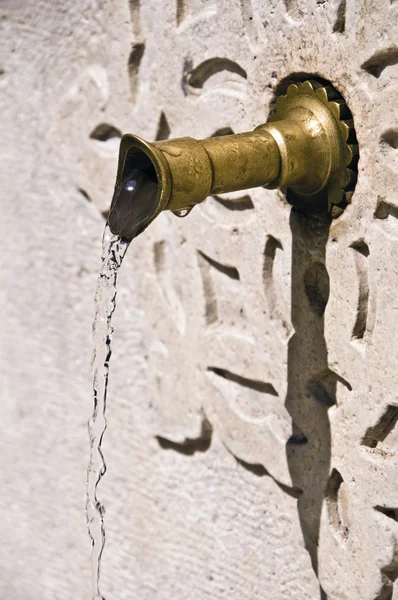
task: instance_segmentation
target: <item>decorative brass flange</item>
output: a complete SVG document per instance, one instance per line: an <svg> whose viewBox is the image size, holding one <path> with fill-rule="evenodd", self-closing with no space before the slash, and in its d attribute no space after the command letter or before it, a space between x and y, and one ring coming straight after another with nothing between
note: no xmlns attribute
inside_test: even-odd
<svg viewBox="0 0 398 600"><path fill-rule="evenodd" d="M327 194L329 208L336 216L342 212L355 185L355 174L350 168L358 152L351 114L344 101L333 88L312 81L289 85L286 95L277 98L275 108L268 123L259 126L250 132L198 140L188 137L152 143L130 134L123 136L120 147L119 163L114 195L108 221L112 232L130 240L143 231L162 210L170 210L178 216L186 216L194 206L210 195L258 187L289 189L302 199L315 199L320 192Z"/></svg>

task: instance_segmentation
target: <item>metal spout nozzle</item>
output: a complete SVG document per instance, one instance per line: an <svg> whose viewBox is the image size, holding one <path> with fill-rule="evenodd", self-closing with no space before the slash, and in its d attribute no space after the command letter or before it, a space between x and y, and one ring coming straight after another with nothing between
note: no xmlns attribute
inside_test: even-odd
<svg viewBox="0 0 398 600"><path fill-rule="evenodd" d="M114 196L108 221L112 231L128 239L135 237L163 210L170 210L176 213L188 210L205 199L208 195L256 187L274 181L278 175L280 167L280 156L277 143L267 131L260 128L253 132L207 139L200 141L188 137L161 142L149 143L134 135L124 135L121 141L119 164Z"/></svg>
<svg viewBox="0 0 398 600"><path fill-rule="evenodd" d="M209 195L252 188L260 186L290 188L302 196L312 196L327 187L330 204L339 204L343 198L344 189L352 180L347 173L347 166L353 159L353 147L348 145L349 129L335 108L341 109L343 103L331 102L324 88L310 82L288 87L287 95L278 99L275 112L269 122L249 132L199 140L188 137L152 143L130 134L124 135L121 141L115 191L108 220L112 232L130 240L140 233L164 210L170 210L181 217Z"/></svg>

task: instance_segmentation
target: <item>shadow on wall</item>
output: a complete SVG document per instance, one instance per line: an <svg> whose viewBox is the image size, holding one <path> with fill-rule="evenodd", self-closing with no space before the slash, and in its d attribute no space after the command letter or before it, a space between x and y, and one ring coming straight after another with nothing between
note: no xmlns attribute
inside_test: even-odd
<svg viewBox="0 0 398 600"><path fill-rule="evenodd" d="M288 387L285 405L292 419L292 435L285 447L293 486L303 491L298 500L298 512L306 548L310 554L314 572L318 573L318 558L317 554L321 514L325 491L328 487L331 456L331 438L328 408L336 403L336 385L339 378L328 368L328 355L324 332L324 313L329 295L329 278L325 265L325 254L331 220L324 209L320 214L306 214L300 209L292 208L290 220L292 236L292 265L291 318L295 333L289 341L288 352ZM321 600L326 597L321 589Z"/></svg>

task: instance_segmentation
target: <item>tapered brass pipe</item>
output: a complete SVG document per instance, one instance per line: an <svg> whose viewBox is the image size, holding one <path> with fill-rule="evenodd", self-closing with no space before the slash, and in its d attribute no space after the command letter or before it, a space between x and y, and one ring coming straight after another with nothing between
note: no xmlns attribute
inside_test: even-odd
<svg viewBox="0 0 398 600"><path fill-rule="evenodd" d="M344 191L352 182L347 167L352 161L355 149L350 143L351 122L342 118L351 116L343 100L331 97L330 89L309 82L288 87L287 95L278 98L275 111L268 123L259 126L251 132L198 140L188 137L152 143L147 142L137 136L126 134L121 141L116 186L108 221L112 232L128 239L135 237L163 210L170 210L183 217L192 207L211 195L263 186L270 187L290 188L303 197L312 196L326 188L331 205L344 202Z"/></svg>
<svg viewBox="0 0 398 600"><path fill-rule="evenodd" d="M209 194L217 194L257 187L274 181L278 176L280 169L280 156L278 146L272 135L262 128L255 131L239 134L210 138L198 141L192 138L183 138L157 143L156 148L160 151L167 162L170 174L170 195L165 208L173 211L180 210L203 201Z"/></svg>

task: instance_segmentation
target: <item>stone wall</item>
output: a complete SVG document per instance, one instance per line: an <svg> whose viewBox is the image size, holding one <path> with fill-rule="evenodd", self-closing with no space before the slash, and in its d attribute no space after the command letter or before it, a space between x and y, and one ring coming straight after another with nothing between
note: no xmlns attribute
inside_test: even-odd
<svg viewBox="0 0 398 600"><path fill-rule="evenodd" d="M266 120L276 87L287 77L311 73L330 81L344 96L354 116L360 148L359 178L351 206L333 223L305 217L290 207L281 193L262 189L209 199L184 220L164 213L131 247L120 274L109 401L109 420L103 447L108 468L98 493L107 510L102 590L107 600L259 599L390 600L397 597L398 555L398 192L398 2L391 0L80 0L4 0L1 4L1 101L3 153L1 298L2 308L0 457L0 510L2 517L0 556L0 598L7 600L58 600L90 597L89 546L84 514L88 442L86 422L91 410L90 356L94 290L100 261L101 236L112 193L120 132L134 132L150 140L189 135L196 137L246 130Z"/></svg>

